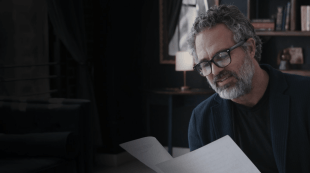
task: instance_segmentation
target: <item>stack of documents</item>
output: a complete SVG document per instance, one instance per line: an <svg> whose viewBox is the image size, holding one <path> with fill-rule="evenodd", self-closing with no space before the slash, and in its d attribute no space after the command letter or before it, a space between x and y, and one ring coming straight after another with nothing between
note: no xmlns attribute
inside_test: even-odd
<svg viewBox="0 0 310 173"><path fill-rule="evenodd" d="M164 147L160 144L156 138L152 137L146 137L121 144L119 145L123 148L129 153L135 157L144 164L158 173L228 173L261 173L236 144L229 136L225 136L211 143L196 150L178 157L174 158L168 153Z"/></svg>

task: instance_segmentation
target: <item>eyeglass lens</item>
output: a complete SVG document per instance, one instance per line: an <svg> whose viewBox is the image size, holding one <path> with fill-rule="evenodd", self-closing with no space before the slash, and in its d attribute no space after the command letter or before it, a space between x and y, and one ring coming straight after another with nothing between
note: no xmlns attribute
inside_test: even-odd
<svg viewBox="0 0 310 173"><path fill-rule="evenodd" d="M213 58L213 61L215 65L222 68L225 67L230 64L231 59L228 53L229 52L221 52ZM205 76L209 75L211 72L211 62L202 62L201 64L200 62L200 66L197 69L200 75Z"/></svg>

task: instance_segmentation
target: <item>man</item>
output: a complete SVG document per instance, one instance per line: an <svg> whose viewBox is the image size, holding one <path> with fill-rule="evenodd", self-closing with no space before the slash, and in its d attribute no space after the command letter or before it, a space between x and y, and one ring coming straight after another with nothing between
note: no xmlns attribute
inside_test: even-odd
<svg viewBox="0 0 310 173"><path fill-rule="evenodd" d="M310 172L310 103L308 103L310 96L310 79L307 77L285 74L267 65L259 65L261 53L261 41L255 33L253 26L235 6L228 5L223 5L212 8L205 13L196 18L188 42L195 61L195 68L199 74L205 77L216 93L201 103L193 110L189 126L189 146L191 151L201 147L226 135L231 137L262 173L277 172L283 173L298 172Z"/></svg>

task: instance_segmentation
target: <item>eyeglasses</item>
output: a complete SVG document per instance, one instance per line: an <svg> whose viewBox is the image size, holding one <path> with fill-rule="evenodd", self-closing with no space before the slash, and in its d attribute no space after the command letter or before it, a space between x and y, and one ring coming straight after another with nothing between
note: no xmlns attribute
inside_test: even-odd
<svg viewBox="0 0 310 173"><path fill-rule="evenodd" d="M230 52L236 48L242 45L247 41L245 40L239 42L230 48L226 50L219 52L213 56L211 60L209 61L206 60L199 63L193 67L200 75L204 77L210 74L212 70L211 66L211 62L213 62L217 67L222 68L226 67L227 66L231 63L231 59Z"/></svg>

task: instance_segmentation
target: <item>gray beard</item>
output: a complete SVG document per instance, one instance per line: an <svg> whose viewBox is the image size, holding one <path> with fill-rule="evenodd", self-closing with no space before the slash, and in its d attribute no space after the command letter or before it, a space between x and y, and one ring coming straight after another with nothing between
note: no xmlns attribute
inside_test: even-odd
<svg viewBox="0 0 310 173"><path fill-rule="evenodd" d="M249 93L252 89L252 80L254 73L254 65L248 54L246 54L243 64L239 70L239 75L234 72L226 70L221 71L218 75L214 77L213 81L211 82L207 80L209 84L216 93L218 93L221 98L226 99L234 99ZM228 76L236 77L237 81L235 84L231 83L229 83L221 87L217 86L216 81L218 80Z"/></svg>

